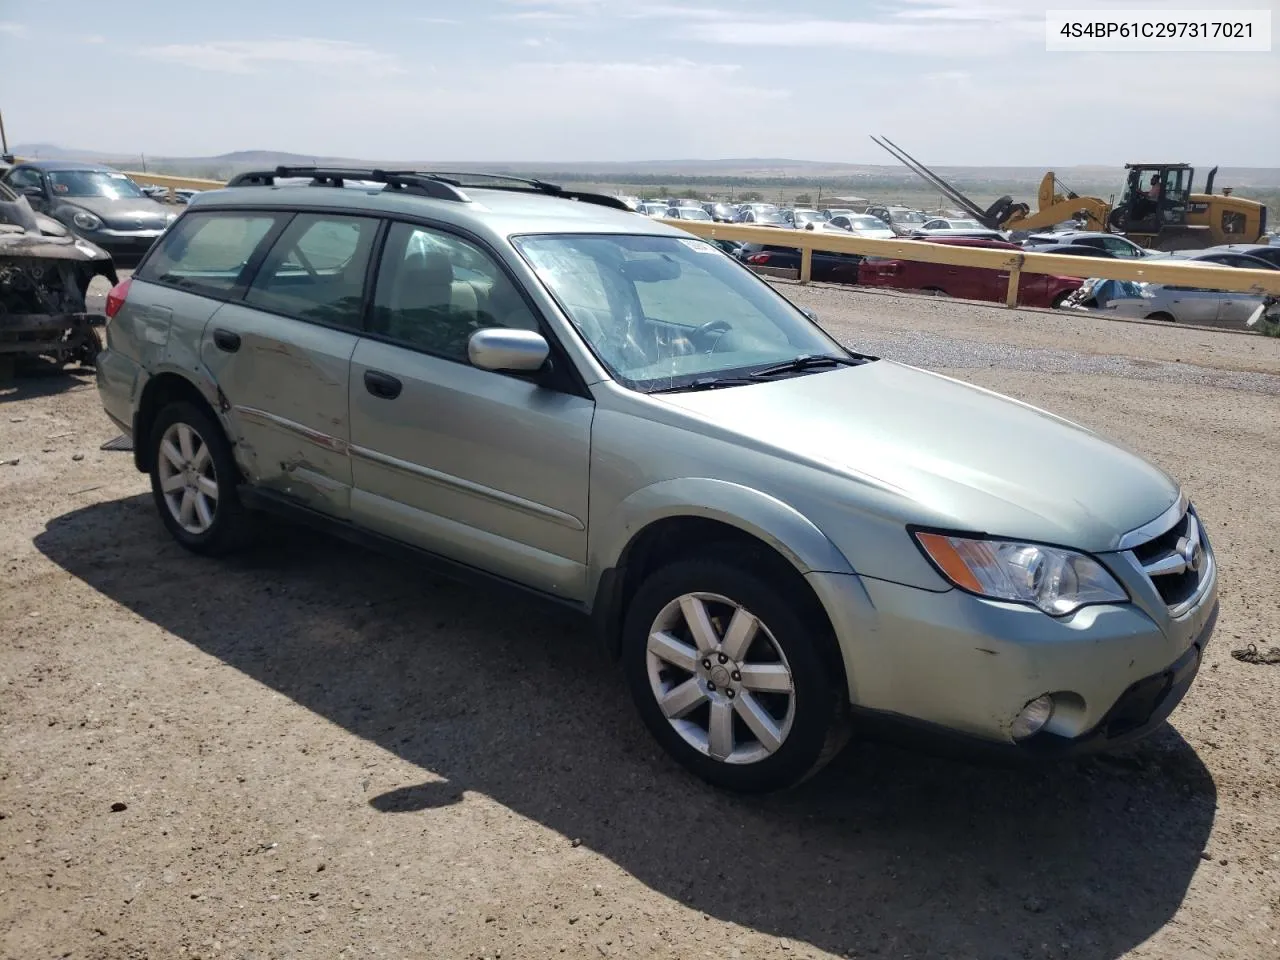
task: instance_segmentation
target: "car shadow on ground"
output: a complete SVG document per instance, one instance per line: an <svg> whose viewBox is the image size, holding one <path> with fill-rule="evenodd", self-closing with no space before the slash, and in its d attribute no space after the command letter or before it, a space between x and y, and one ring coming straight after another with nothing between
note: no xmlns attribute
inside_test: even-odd
<svg viewBox="0 0 1280 960"><path fill-rule="evenodd" d="M11 374L0 372L0 403L52 396L79 388L92 387L95 382L95 370L91 367L83 367L73 362L64 366L42 357L23 357Z"/></svg>
<svg viewBox="0 0 1280 960"><path fill-rule="evenodd" d="M597 649L584 623L572 614L496 589L461 586L311 533L266 524L267 542L237 559L218 561L189 556L165 535L148 496L90 506L53 519L35 541L44 555L109 598L317 714L447 781L401 784L370 801L388 816L410 817L476 790L605 856L655 891L716 918L839 953L900 956L1113 958L1142 943L1170 919L1184 896L1212 826L1216 796L1213 780L1189 746L1169 727L1123 757L1031 770L976 765L856 742L822 774L788 795L746 799L718 793L687 776L661 755L635 717L616 669Z"/></svg>

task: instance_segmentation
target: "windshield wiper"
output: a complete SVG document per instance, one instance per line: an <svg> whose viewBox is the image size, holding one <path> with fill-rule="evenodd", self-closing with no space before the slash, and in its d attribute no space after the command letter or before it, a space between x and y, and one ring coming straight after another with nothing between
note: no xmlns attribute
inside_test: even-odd
<svg viewBox="0 0 1280 960"><path fill-rule="evenodd" d="M646 391L650 394L657 394L683 392L692 392L716 389L727 387L757 384L758 381L750 377L713 377L709 376L698 378L687 384Z"/></svg>
<svg viewBox="0 0 1280 960"><path fill-rule="evenodd" d="M843 366L857 366L867 362L867 358L857 357L845 357L825 355L802 355L789 361L753 372L749 375L754 378L765 378L785 373L805 371L824 367Z"/></svg>

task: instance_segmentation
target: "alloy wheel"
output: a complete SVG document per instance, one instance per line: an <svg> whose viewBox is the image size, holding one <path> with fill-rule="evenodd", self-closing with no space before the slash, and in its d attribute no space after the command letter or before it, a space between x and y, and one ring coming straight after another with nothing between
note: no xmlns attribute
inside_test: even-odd
<svg viewBox="0 0 1280 960"><path fill-rule="evenodd" d="M179 421L168 427L161 440L157 461L160 485L165 503L173 518L183 530L192 535L204 535L212 526L216 516L219 494L216 472L210 447L198 431L188 424Z"/></svg>
<svg viewBox="0 0 1280 960"><path fill-rule="evenodd" d="M751 764L765 759L780 749L791 731L795 715L794 680L786 656L767 626L744 606L724 596L708 593L689 593L670 601L656 617L648 633L646 659L651 690L664 716L684 741L712 760L733 764Z"/></svg>

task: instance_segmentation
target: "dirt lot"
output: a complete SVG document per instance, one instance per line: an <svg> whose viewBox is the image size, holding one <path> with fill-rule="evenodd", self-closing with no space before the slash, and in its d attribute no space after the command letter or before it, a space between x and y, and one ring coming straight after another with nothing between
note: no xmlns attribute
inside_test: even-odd
<svg viewBox="0 0 1280 960"><path fill-rule="evenodd" d="M0 516L0 955L9 960L44 958L598 957L1151 958L1280 958L1280 667L1239 663L1232 648L1280 644L1280 483L1280 340L825 290L788 288L846 341L941 368L1087 423L1136 448L1184 480L1214 538L1221 566L1223 612L1200 679L1165 731L1124 756L1035 771L999 769L856 742L825 773L790 795L748 801L718 794L685 776L657 752L631 711L620 679L576 619L500 593L454 585L350 547L271 526L262 547L231 562L195 559L167 539L129 455L99 450L113 435L88 376L39 377L0 394L0 462Z"/></svg>

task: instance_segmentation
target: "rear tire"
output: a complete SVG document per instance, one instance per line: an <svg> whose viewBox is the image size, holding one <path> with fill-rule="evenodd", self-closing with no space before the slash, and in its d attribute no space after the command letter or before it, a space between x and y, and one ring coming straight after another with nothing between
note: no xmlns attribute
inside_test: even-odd
<svg viewBox="0 0 1280 960"><path fill-rule="evenodd" d="M173 537L186 548L198 554L221 555L243 547L252 537L252 518L239 499L237 491L240 474L229 443L220 426L209 413L189 402L175 402L159 410L151 432L151 483L154 498L162 520Z"/></svg>
<svg viewBox="0 0 1280 960"><path fill-rule="evenodd" d="M1149 315L1144 319L1163 322L1167 322L1171 323L1176 321L1175 317L1166 312L1160 311Z"/></svg>
<svg viewBox="0 0 1280 960"><path fill-rule="evenodd" d="M622 656L624 674L639 713L655 738L677 762L716 787L744 793L761 793L794 786L822 768L847 741L847 695L839 681L842 671L831 667L834 639L824 618L815 615L816 599L796 595L801 587L789 589L768 568L711 557L680 560L657 570L641 585L628 606L623 629Z"/></svg>

